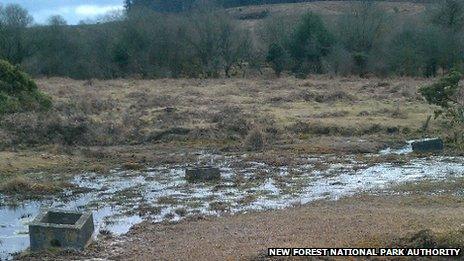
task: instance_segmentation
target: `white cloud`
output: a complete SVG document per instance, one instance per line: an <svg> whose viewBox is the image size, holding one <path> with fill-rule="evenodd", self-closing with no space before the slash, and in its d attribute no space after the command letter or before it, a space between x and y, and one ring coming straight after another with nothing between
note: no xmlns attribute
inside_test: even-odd
<svg viewBox="0 0 464 261"><path fill-rule="evenodd" d="M36 22L41 23L45 23L50 15L60 15L64 17L70 24L77 24L81 20L97 18L99 16L105 15L106 13L111 12L119 11L123 10L123 5L76 5L74 6L64 6L53 9L44 9L34 12L33 15Z"/></svg>
<svg viewBox="0 0 464 261"><path fill-rule="evenodd" d="M93 5L80 5L75 8L75 12L77 15L84 16L94 16L101 15L105 14L109 12L122 10L124 6L116 5L107 5L103 6Z"/></svg>

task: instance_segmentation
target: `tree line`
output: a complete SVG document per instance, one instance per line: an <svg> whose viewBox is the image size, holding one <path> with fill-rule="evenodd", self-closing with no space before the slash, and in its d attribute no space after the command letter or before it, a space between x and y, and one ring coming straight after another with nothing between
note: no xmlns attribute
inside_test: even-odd
<svg viewBox="0 0 464 261"><path fill-rule="evenodd" d="M328 73L344 75L367 75L434 76L454 69L461 69L464 61L464 3L459 0L442 0L433 5L423 14L414 16L403 16L399 10L387 12L372 1L359 1L351 3L351 8L342 15L335 17L328 17L310 13L303 15L269 16L252 32L228 14L226 10L210 4L197 4L193 9L189 6L180 14L173 12L160 12L132 1L128 4L126 13L103 19L97 23L68 26L61 16L51 16L46 25L33 25L31 16L19 5L0 6L0 58L20 66L29 73L36 76L62 76L82 79L95 78L142 77L147 78L170 77L208 77L231 76L245 70L261 71L265 68L272 68L276 74L289 73L303 77L311 73ZM168 1L172 3L190 3L195 6L194 1ZM150 4L164 1L146 1Z"/></svg>
<svg viewBox="0 0 464 261"><path fill-rule="evenodd" d="M200 5L207 3L226 8L254 5L276 4L289 3L296 3L307 2L322 1L320 0L126 0L124 1L126 9L130 9L142 6L150 8L158 12L182 12L187 11ZM423 3L429 3L437 0L413 0L410 2ZM382 1L395 2L404 2L404 0L384 0ZM351 1L349 0L341 0L344 1ZM379 1L383 0L376 0Z"/></svg>

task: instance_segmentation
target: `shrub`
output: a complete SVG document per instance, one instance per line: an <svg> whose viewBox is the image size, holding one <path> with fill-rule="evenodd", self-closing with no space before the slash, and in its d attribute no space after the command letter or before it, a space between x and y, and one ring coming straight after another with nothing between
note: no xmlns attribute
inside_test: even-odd
<svg viewBox="0 0 464 261"><path fill-rule="evenodd" d="M212 118L212 122L217 124L217 128L223 133L224 133L231 138L237 138L243 136L247 134L250 128L249 118L250 116L244 113L241 108L233 106L228 106L226 105L217 112Z"/></svg>
<svg viewBox="0 0 464 261"><path fill-rule="evenodd" d="M244 145L247 150L254 151L261 151L264 149L265 145L265 138L263 133L259 128L255 128L250 131L246 137L244 144Z"/></svg>
<svg viewBox="0 0 464 261"><path fill-rule="evenodd" d="M297 26L289 46L291 56L294 60L295 64L293 69L296 74L303 75L310 73L321 73L323 69L322 66L322 58L328 55L330 52L334 39L332 35L326 28L321 18L314 14L310 13L305 15L299 25Z"/></svg>
<svg viewBox="0 0 464 261"><path fill-rule="evenodd" d="M366 53L362 52L357 52L353 54L353 59L356 69L356 73L361 76L363 76L365 73L369 56Z"/></svg>
<svg viewBox="0 0 464 261"><path fill-rule="evenodd" d="M437 105L443 108L447 108L451 106L451 104L456 103L454 100L454 96L456 95L459 88L459 82L461 78L461 74L456 71L452 71L450 74L442 78L436 83L429 86L421 87L420 92L429 103L432 104Z"/></svg>
<svg viewBox="0 0 464 261"><path fill-rule="evenodd" d="M453 143L462 148L464 147L464 135L462 131L464 127L464 104L462 96L464 90L459 86L459 82L462 76L459 72L453 70L450 74L442 78L436 83L421 88L420 92L429 103L441 107L435 111L435 118L442 117L446 122L447 130L452 132L453 137L451 137Z"/></svg>
<svg viewBox="0 0 464 261"><path fill-rule="evenodd" d="M270 63L277 76L280 77L281 74L285 67L285 51L280 45L276 44L271 44L268 51L266 59L267 62Z"/></svg>
<svg viewBox="0 0 464 261"><path fill-rule="evenodd" d="M47 96L39 91L33 80L29 78L29 76L22 72L16 67L12 65L8 62L0 59L0 114L10 113L22 111L47 110L51 107L51 99Z"/></svg>

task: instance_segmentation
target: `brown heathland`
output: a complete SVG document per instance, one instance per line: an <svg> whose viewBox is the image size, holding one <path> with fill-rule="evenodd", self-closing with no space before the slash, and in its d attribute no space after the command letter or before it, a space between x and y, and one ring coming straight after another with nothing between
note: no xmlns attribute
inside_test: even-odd
<svg viewBox="0 0 464 261"><path fill-rule="evenodd" d="M42 175L58 173L62 180L71 175L66 174L89 170L104 173L127 162L153 162L164 161L164 155L181 150L208 149L225 152L240 152L246 150L260 150L265 152L318 154L323 153L358 153L375 152L388 145L401 146L406 139L435 134L446 129L440 126L440 122L432 121L426 133L421 130L423 124L433 109L424 102L417 91L419 87L431 83L431 79L396 78L388 79L347 77L314 76L307 79L288 77L279 78L185 79L85 81L57 78L37 79L39 87L54 99L54 107L51 113L34 112L17 114L1 119L0 146L5 149L0 158L0 182L5 183L10 179L34 172L32 179L40 181Z"/></svg>

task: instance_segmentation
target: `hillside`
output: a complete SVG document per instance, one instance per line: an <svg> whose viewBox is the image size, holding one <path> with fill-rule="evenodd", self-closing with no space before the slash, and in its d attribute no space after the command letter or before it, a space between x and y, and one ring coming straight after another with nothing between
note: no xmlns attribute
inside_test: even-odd
<svg viewBox="0 0 464 261"><path fill-rule="evenodd" d="M255 13L268 12L269 16L282 15L296 15L308 12L312 12L324 15L340 15L350 8L353 1L317 1L313 2L293 3L280 4L264 5L245 6L232 8L228 9L228 12L238 18ZM379 6L383 8L388 12L406 15L416 15L425 11L427 4L421 3L417 3L405 1L406 2L378 2Z"/></svg>
<svg viewBox="0 0 464 261"><path fill-rule="evenodd" d="M316 1L314 2L291 3L279 4L256 5L236 7L227 9L228 13L237 19L241 21L242 24L252 30L263 20L268 17L291 16L298 16L308 12L313 12L327 18L332 19L345 13L355 1ZM417 3L412 1L396 2L378 2L379 6L391 14L396 14L403 18L414 17L425 12L428 4L426 3Z"/></svg>
<svg viewBox="0 0 464 261"><path fill-rule="evenodd" d="M279 17L284 17L293 18L298 17L306 13L311 12L318 14L328 22L335 22L338 17L347 12L355 1L316 1L312 2L290 3L278 4L256 5L243 6L226 9L228 14L238 20L239 24L251 32L252 41L258 46L260 42L260 36L263 26L268 19ZM382 1L378 2L379 7L385 10L389 13L396 16L396 21L404 21L416 18L425 12L427 8L428 3L418 3L410 1L399 2Z"/></svg>

